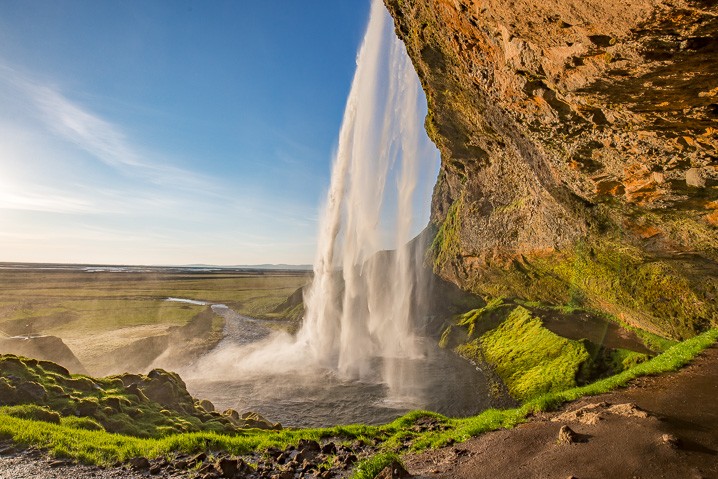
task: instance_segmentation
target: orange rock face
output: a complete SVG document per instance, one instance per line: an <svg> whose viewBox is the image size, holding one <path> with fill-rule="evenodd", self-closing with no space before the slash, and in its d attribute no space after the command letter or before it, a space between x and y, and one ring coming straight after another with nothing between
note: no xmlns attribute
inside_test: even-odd
<svg viewBox="0 0 718 479"><path fill-rule="evenodd" d="M458 253L436 265L438 273L464 287L481 291L482 270L492 269L492 257L527 259L538 251L571 252L580 244L603 238L634 248L645 261L688 253L701 255L702 261L718 264L717 210L718 184L718 4L705 0L542 0L385 0L425 89L429 106L426 129L442 153L442 166L434 192L431 221L440 229L449 214L459 215L450 250ZM624 228L625 220L642 225L640 230ZM451 208L460 199L460 212Z"/></svg>

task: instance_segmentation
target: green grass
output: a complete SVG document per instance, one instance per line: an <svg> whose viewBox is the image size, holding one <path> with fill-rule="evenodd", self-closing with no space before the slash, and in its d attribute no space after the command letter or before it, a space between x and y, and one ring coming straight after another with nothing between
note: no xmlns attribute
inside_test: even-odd
<svg viewBox="0 0 718 479"><path fill-rule="evenodd" d="M372 479L386 467L390 465L395 461L399 462L399 457L396 453L388 452L382 452L360 462L357 466L350 479Z"/></svg>
<svg viewBox="0 0 718 479"><path fill-rule="evenodd" d="M379 455L360 464L355 472L357 478L369 477L393 458L392 453L397 454L410 450L414 451L445 445L454 441L462 441L481 433L501 428L509 428L526 421L529 416L538 412L551 410L566 402L585 396L604 393L625 385L635 377L659 374L675 370L686 364L701 351L718 340L718 329L712 329L700 335L671 347L664 353L621 373L588 385L557 392L549 392L528 401L518 408L502 410L488 410L476 416L462 419L450 419L434 413L415 411L383 426L350 425L330 428L271 431L247 430L234 435L226 435L209 432L175 434L159 438L140 438L101 431L91 431L65 420L56 424L14 417L0 410L0 437L9 438L19 443L45 448L57 456L72 458L82 462L98 464L109 464L138 456L159 457L178 452L188 453L223 450L233 454L244 454L273 447L283 448L291 444L296 445L300 439L345 438L376 438L383 441ZM410 429L416 420L426 415L439 420L445 429L421 433Z"/></svg>

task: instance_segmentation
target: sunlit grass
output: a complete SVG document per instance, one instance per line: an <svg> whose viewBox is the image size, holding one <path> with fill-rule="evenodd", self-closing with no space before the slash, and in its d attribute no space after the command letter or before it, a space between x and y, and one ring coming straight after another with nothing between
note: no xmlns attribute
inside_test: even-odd
<svg viewBox="0 0 718 479"><path fill-rule="evenodd" d="M369 478L394 458L393 454L426 449L464 440L488 431L516 426L535 413L554 409L564 403L584 396L604 393L625 385L636 377L663 373L675 370L691 361L698 353L718 340L718 329L713 329L696 337L673 346L664 353L619 374L588 385L542 395L525 403L517 408L502 410L488 410L476 416L459 419L450 419L437 414L423 411L414 411L388 424L380 426L353 425L316 429L290 429L279 431L248 430L234 435L226 435L208 432L177 434L155 439L144 439L99 431L91 431L63 418L59 424L31 420L0 414L0 437L9 438L19 443L45 448L55 455L72 458L82 462L98 464L109 464L138 456L158 457L178 452L225 451L235 454L244 454L273 447L283 448L302 439L338 438L343 440L372 438L380 440L382 445L378 455L361 462L356 469L354 478ZM424 432L415 431L410 427L423 416L431 416L444 427L440 430Z"/></svg>

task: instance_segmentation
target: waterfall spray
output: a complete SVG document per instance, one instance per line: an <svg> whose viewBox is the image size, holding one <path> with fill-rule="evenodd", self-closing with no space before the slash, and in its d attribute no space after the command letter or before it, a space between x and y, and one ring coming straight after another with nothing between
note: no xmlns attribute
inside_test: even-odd
<svg viewBox="0 0 718 479"><path fill-rule="evenodd" d="M372 0L369 25L357 58L357 67L345 110L325 208L321 220L313 284L305 296L306 314L296 342L305 346L314 360L348 378L365 379L375 374L376 359L382 360L383 379L392 384L392 359L414 357L419 355L411 322L411 298L416 295L416 277L421 261L408 246L415 221L414 205L416 186L424 167L429 172L435 164L436 154L423 146L429 140L421 137L420 90L418 79L403 45L395 36L391 19L380 0ZM394 207L390 232L382 231L382 219L390 205ZM388 234L393 234L393 252L380 252ZM391 184L392 172L399 170L395 185Z"/></svg>
<svg viewBox="0 0 718 479"><path fill-rule="evenodd" d="M422 315L416 298L422 297L424 248L411 238L422 228L438 161L438 152L423 132L424 100L417 76L402 44L394 34L392 20L380 0L372 0L369 24L357 57L357 68L348 97L332 171L331 181L320 222L313 281L305 296L306 313L301 328L294 337L278 330L260 341L222 346L202 358L184 376L216 379L263 377L292 372L292 383L305 379L312 381L327 374L335 380L358 380L367 384L385 383L388 387L390 402L402 406L420 407L428 404L412 402L423 393L415 391L427 382L417 376L424 362L412 360L424 356L424 345L415 335L416 320Z"/></svg>
<svg viewBox="0 0 718 479"><path fill-rule="evenodd" d="M412 409L428 409L452 416L468 416L490 406L487 380L473 365L438 347L434 339L422 337L418 329L425 325L430 334L435 332L433 321L425 321L436 306L428 304L437 292L424 262L427 236L412 239L426 223L427 208L438 165L438 152L423 132L425 102L418 80L402 43L395 37L392 20L380 0L372 0L369 24L357 57L357 66L347 102L336 151L330 185L320 221L313 282L305 293L305 317L296 336L281 330L270 331L266 322L244 317L226 307L215 310L225 318L225 340L182 373L195 393L232 409L256 411L294 426L325 426L340 423L385 423Z"/></svg>

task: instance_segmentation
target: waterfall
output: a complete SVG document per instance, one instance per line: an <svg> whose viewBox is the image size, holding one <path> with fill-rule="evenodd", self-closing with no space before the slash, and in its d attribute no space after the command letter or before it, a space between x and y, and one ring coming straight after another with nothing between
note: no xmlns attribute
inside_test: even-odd
<svg viewBox="0 0 718 479"><path fill-rule="evenodd" d="M423 315L419 299L429 296L422 288L429 286L422 280L424 254L423 242L411 240L428 222L428 205L439 162L438 152L422 130L426 104L417 76L402 44L395 35L391 18L380 0L372 0L368 27L357 57L357 68L348 97L333 165L330 184L320 220L313 281L305 295L306 315L296 336L277 330L263 340L219 348L206 355L183 374L187 377L218 381L260 381L281 376L281 382L296 385L306 381L311 390L321 378L359 383L387 385L387 407L412 408L425 407L437 392L421 390L427 382L426 343L417 338L416 327ZM264 394L275 388L265 383L254 395Z"/></svg>
<svg viewBox="0 0 718 479"><path fill-rule="evenodd" d="M331 181L320 224L313 283L305 295L306 314L296 342L313 361L349 379L366 379L374 376L379 363L383 380L392 385L402 376L396 369L397 360L420 356L412 322L412 299L417 297L417 276L421 270L422 248L409 248L409 242L416 233L417 213L414 209L418 194L423 194L424 205L428 204L428 182L433 180L426 172L436 172L437 153L423 131L423 95L415 72L403 45L395 35L391 18L380 0L372 0L369 24L357 57L357 67L347 102L332 171ZM422 180L427 184L417 192L417 184ZM394 251L381 251L389 246Z"/></svg>

